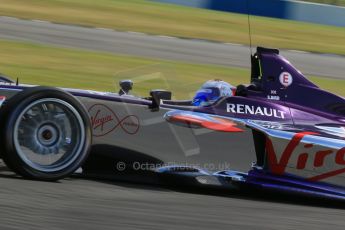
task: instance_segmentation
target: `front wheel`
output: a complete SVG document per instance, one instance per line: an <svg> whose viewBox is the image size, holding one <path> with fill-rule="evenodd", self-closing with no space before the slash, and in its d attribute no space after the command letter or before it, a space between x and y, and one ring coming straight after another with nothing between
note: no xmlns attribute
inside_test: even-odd
<svg viewBox="0 0 345 230"><path fill-rule="evenodd" d="M70 94L59 89L48 87L33 87L25 90L17 94L7 102L1 110L1 141L0 150L4 161L10 169L23 176L32 179L53 181L67 176L74 172L84 161L88 154L90 148L92 135L89 117L85 109L78 100Z"/></svg>

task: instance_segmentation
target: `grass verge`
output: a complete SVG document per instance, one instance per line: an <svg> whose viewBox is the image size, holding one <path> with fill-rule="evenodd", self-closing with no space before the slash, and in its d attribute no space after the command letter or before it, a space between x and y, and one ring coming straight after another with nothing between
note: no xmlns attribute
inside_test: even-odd
<svg viewBox="0 0 345 230"><path fill-rule="evenodd" d="M319 3L332 5L345 6L345 0L300 0L303 1L311 2L315 3Z"/></svg>
<svg viewBox="0 0 345 230"><path fill-rule="evenodd" d="M68 23L89 26L110 28L127 31L133 31L182 37L204 39L225 42L248 44L248 27L246 15L227 13L159 3L146 0L64 0L0 0L0 15L12 16L21 18L47 20L60 23ZM345 54L345 28L328 26L253 16L251 19L254 45L309 51L324 53Z"/></svg>
<svg viewBox="0 0 345 230"><path fill-rule="evenodd" d="M19 77L21 83L65 87L99 90L100 91L112 91L116 92L118 89L118 81L124 79L131 79L135 82L134 93L138 95L147 96L150 89L157 88L163 88L168 89L174 92L175 98L183 99L191 97L204 81L215 78L222 79L236 85L242 83L248 83L249 79L249 70L240 68L214 66L212 65L202 65L158 60L126 56L114 55L104 53L53 47L28 43L8 41L0 40L0 71L5 74L14 78ZM310 77L314 82L324 88L345 96L345 81L314 77Z"/></svg>

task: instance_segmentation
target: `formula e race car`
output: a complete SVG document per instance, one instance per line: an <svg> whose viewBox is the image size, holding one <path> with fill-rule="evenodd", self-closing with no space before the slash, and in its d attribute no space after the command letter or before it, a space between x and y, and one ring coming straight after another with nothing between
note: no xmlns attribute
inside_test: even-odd
<svg viewBox="0 0 345 230"><path fill-rule="evenodd" d="M191 100L183 101L171 100L171 92L162 90L152 90L147 98L134 97L128 94L133 84L129 81L122 81L120 93L105 93L85 90L61 89L23 85L2 78L0 88L1 102L4 102L1 109L1 156L8 167L23 176L43 180L56 180L71 174L81 166L83 175L93 175L121 176L126 172L139 173L149 172L162 178L176 177L182 180L187 177L191 182L202 185L211 185L235 188L246 186L341 199L345 199L345 99L319 88L305 77L280 55L278 50L258 47L256 53L251 57L252 67L250 84L237 86L234 96L221 97L207 106L194 106Z"/></svg>

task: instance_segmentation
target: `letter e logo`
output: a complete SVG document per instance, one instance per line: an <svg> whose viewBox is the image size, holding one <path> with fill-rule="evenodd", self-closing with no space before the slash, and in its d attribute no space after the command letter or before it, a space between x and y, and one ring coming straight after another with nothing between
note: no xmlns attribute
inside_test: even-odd
<svg viewBox="0 0 345 230"><path fill-rule="evenodd" d="M286 72L282 72L280 75L279 79L281 84L285 87L287 87L291 85L293 81L292 75L290 73Z"/></svg>

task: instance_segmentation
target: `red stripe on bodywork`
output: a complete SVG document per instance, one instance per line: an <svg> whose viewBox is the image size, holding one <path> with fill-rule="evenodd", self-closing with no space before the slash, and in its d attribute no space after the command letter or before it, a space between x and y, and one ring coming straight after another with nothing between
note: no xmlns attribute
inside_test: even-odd
<svg viewBox="0 0 345 230"><path fill-rule="evenodd" d="M189 116L177 115L175 116L169 117L170 121L181 122L188 125L194 125L216 131L227 132L243 132L243 130L239 128L236 127L236 123L232 122L228 120L217 118L216 120L220 122L214 122L193 117Z"/></svg>
<svg viewBox="0 0 345 230"><path fill-rule="evenodd" d="M327 178L335 176L339 174L345 173L345 168L341 169L333 171L323 174L309 178L308 179L308 180L312 181L316 182L314 181L319 181Z"/></svg>

